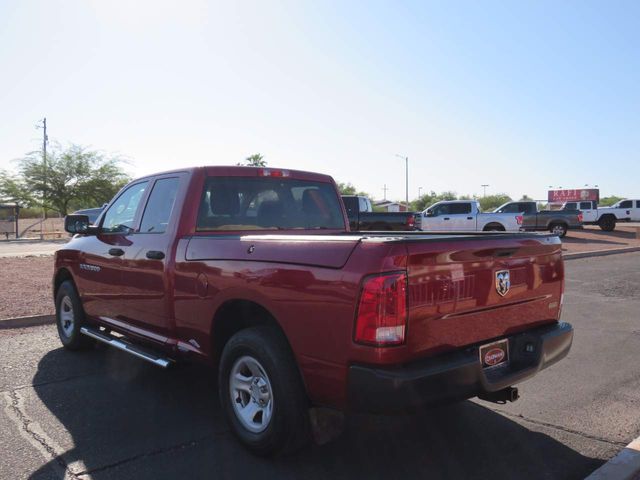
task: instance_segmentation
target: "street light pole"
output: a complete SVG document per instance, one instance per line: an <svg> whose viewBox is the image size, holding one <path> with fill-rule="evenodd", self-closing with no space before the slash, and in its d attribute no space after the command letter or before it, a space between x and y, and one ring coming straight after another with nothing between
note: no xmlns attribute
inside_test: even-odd
<svg viewBox="0 0 640 480"><path fill-rule="evenodd" d="M483 187L483 197L486 197L486 188L490 186L491 185L486 184L482 184L481 187Z"/></svg>
<svg viewBox="0 0 640 480"><path fill-rule="evenodd" d="M406 182L405 187L406 199L405 204L408 211L408 161L408 156L404 156L397 154L396 155L397 157L402 158L405 160L405 164Z"/></svg>
<svg viewBox="0 0 640 480"><path fill-rule="evenodd" d="M423 187L418 187L418 198L422 197L421 196L421 191Z"/></svg>

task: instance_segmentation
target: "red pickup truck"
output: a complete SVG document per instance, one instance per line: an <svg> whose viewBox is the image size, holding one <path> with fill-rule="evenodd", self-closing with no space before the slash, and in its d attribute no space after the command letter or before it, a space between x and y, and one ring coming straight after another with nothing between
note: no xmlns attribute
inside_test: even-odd
<svg viewBox="0 0 640 480"><path fill-rule="evenodd" d="M300 171L243 167L202 167L157 174L133 181L118 193L93 226L83 215L68 215L64 227L75 236L56 255L53 283L58 331L63 345L70 350L83 350L99 340L164 368L179 360L198 360L217 367L221 404L235 434L251 451L264 455L295 450L310 437L309 408L327 407L344 411L390 412L475 397L501 402L518 398L513 386L563 358L572 346L572 326L559 321L565 277L558 236L527 233L454 233L396 232L392 234L350 232L344 208L332 177Z"/></svg>

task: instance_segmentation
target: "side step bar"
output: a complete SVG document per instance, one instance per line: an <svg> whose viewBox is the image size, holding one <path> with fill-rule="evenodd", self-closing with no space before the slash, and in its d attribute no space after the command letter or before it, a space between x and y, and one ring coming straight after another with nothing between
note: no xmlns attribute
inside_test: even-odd
<svg viewBox="0 0 640 480"><path fill-rule="evenodd" d="M85 327L80 328L81 333L111 346L145 360L163 368L167 368L171 364L170 360L159 356L154 353L140 347L132 344L122 339L113 337L98 330Z"/></svg>

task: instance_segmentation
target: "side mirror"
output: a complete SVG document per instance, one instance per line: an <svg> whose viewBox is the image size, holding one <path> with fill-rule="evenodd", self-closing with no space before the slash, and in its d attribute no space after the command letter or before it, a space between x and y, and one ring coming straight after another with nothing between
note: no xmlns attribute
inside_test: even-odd
<svg viewBox="0 0 640 480"><path fill-rule="evenodd" d="M427 217L434 217L435 215L433 211L429 210L427 211L426 211L424 216Z"/></svg>
<svg viewBox="0 0 640 480"><path fill-rule="evenodd" d="M91 235L96 233L95 228L92 228L89 219L87 215L67 215L65 218L64 228L68 233L75 234L87 234Z"/></svg>

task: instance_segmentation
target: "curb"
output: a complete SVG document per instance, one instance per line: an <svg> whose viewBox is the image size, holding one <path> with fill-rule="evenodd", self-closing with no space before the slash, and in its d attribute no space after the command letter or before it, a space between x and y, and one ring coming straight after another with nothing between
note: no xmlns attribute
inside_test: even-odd
<svg viewBox="0 0 640 480"><path fill-rule="evenodd" d="M46 325L55 323L55 315L38 315L36 316L29 316L6 319L0 319L0 330L7 329L24 328L28 327Z"/></svg>
<svg viewBox="0 0 640 480"><path fill-rule="evenodd" d="M620 248L605 250L601 250L582 252L571 253L563 254L562 256L564 260L570 260L574 259L594 257L601 256L605 256L617 254L628 253L640 251L640 247L624 247Z"/></svg>
<svg viewBox="0 0 640 480"><path fill-rule="evenodd" d="M588 476L585 480L632 480L636 478L640 475L640 436L630 443L618 454Z"/></svg>

